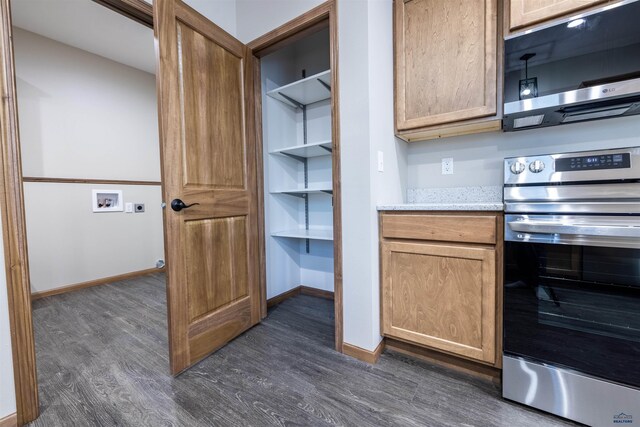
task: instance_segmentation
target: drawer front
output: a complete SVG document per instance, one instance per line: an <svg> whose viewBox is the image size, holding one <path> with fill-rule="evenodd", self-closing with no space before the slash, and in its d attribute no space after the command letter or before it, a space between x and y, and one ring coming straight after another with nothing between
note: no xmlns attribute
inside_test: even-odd
<svg viewBox="0 0 640 427"><path fill-rule="evenodd" d="M410 215L406 214L382 214L382 237L387 238L425 240L468 243L497 244L497 215L471 215L429 214Z"/></svg>

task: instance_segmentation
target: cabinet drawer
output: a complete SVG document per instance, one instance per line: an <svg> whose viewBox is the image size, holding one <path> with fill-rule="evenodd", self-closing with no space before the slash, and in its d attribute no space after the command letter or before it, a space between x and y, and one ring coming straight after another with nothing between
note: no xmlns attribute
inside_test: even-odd
<svg viewBox="0 0 640 427"><path fill-rule="evenodd" d="M496 244L497 228L497 215L476 215L426 214L412 215L382 214L382 237L388 238L441 241L469 243Z"/></svg>

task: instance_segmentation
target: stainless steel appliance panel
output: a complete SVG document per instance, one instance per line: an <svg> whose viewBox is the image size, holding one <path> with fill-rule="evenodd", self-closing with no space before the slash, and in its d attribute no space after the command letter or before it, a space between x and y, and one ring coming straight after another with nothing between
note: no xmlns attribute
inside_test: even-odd
<svg viewBox="0 0 640 427"><path fill-rule="evenodd" d="M503 397L530 406L595 427L605 427L625 425L634 425L640 421L640 390L634 389L580 374L573 371L530 361L523 358L503 356Z"/></svg>

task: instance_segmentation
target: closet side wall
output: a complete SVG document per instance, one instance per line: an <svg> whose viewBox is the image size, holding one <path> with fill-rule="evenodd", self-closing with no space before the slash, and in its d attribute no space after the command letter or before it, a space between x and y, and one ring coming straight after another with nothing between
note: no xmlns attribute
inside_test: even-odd
<svg viewBox="0 0 640 427"><path fill-rule="evenodd" d="M19 115L24 177L156 181L160 182L160 171L155 76L35 34L16 28L14 35ZM24 189L32 292L40 292L88 281L153 268L156 260L164 258L160 186L63 184L25 182ZM145 203L145 213L92 213L91 189L122 189L124 202Z"/></svg>

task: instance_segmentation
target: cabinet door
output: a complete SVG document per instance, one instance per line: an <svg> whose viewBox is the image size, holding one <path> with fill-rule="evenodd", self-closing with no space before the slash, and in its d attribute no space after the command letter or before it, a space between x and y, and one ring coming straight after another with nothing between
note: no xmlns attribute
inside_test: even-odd
<svg viewBox="0 0 640 427"><path fill-rule="evenodd" d="M597 4L606 2L608 0L510 0L510 29L514 29L538 23L589 7Z"/></svg>
<svg viewBox="0 0 640 427"><path fill-rule="evenodd" d="M494 363L496 359L496 253L492 248L452 246L444 244L384 242L382 248L383 335L412 342L484 362Z"/></svg>
<svg viewBox="0 0 640 427"><path fill-rule="evenodd" d="M396 124L398 130L406 130L487 116L496 115L497 65L497 0L395 0L396 95Z"/></svg>

